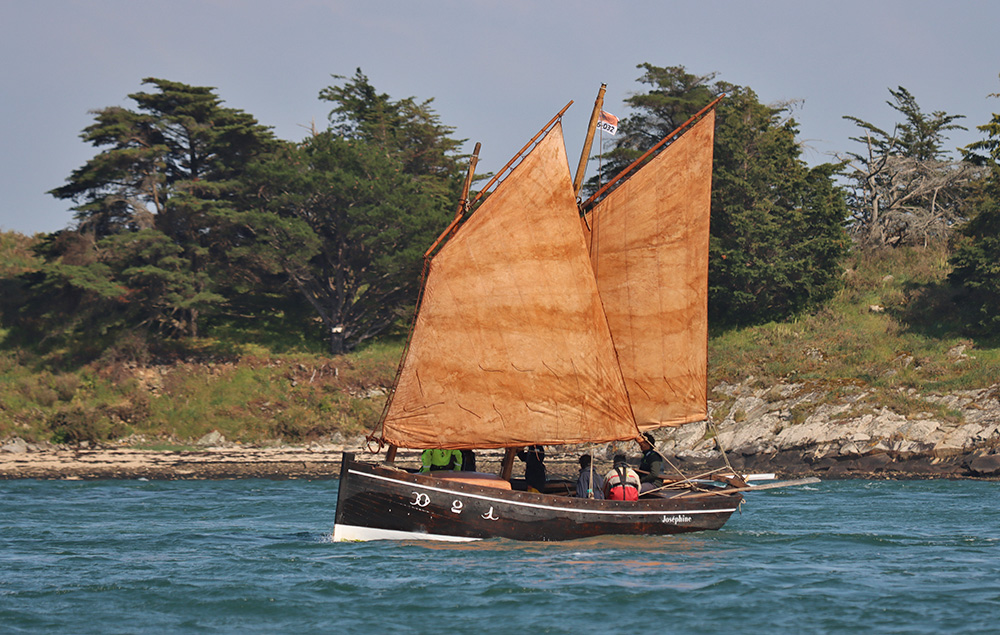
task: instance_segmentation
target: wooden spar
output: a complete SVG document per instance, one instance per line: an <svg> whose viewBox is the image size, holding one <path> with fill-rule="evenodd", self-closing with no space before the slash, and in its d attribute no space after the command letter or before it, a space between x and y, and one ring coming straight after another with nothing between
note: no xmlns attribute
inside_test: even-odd
<svg viewBox="0 0 1000 635"><path fill-rule="evenodd" d="M726 95L722 94L676 129L672 132L663 138L640 157L623 170L613 179L603 186L581 205L581 209L587 209L594 201L611 187L621 180L667 142L677 136L689 126L707 112L718 104Z"/></svg>
<svg viewBox="0 0 1000 635"><path fill-rule="evenodd" d="M430 248L424 254L425 258L434 251L440 242L453 231L469 207L468 196L478 161L478 157L481 147L481 143L477 142L472 155L464 184L461 197L457 207L455 217L448 227L438 238Z"/></svg>
<svg viewBox="0 0 1000 635"><path fill-rule="evenodd" d="M770 489L811 484L820 482L820 479L815 477L806 478L752 486L731 488L721 488L717 490L681 494L680 497L687 498L699 498L718 495L726 495L735 492Z"/></svg>
<svg viewBox="0 0 1000 635"><path fill-rule="evenodd" d="M502 462L500 474L499 473L500 478L507 481L511 480L512 476L514 460L516 458L517 448L506 448L504 457Z"/></svg>
<svg viewBox="0 0 1000 635"><path fill-rule="evenodd" d="M481 142L476 142L473 154L471 158L465 181L464 181L461 198L456 211L456 219L460 218L467 210L468 204L468 196L478 161L478 157L481 147Z"/></svg>
<svg viewBox="0 0 1000 635"><path fill-rule="evenodd" d="M603 106L603 102L606 89L606 84L602 83L595 101L594 107L590 121L574 182L574 195L578 196L582 186L587 166L599 116Z"/></svg>
<svg viewBox="0 0 1000 635"><path fill-rule="evenodd" d="M574 102L571 100L531 139L522 148L479 192L475 198L470 202L470 207L476 203L501 177L519 158L535 144L539 137L543 136L554 123L559 120L568 109Z"/></svg>
<svg viewBox="0 0 1000 635"><path fill-rule="evenodd" d="M477 194L472 201L464 205L464 209L469 209L476 203L525 152L535 144L539 137L543 136L554 123L559 120L574 102L570 101L500 170ZM452 222L425 253L423 258L427 259L434 251L442 241L446 239L456 228L460 221L463 214L458 214ZM470 170L474 168L474 164L470 164ZM476 162L479 156L474 155ZM471 184L471 178L467 179ZM477 151L479 144L477 142Z"/></svg>

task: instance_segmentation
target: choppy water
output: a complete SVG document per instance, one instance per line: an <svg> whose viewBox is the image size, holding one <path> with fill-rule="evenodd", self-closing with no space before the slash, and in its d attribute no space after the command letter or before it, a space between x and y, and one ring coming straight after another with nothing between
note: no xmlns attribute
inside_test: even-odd
<svg viewBox="0 0 1000 635"><path fill-rule="evenodd" d="M526 633L654 632L675 633L994 633L1000 631L1000 483L931 481L909 482L848 481L750 493L743 511L718 532L661 538L607 538L544 544L487 541L476 543L330 543L337 481L116 482L0 481L0 632L5 633Z"/></svg>

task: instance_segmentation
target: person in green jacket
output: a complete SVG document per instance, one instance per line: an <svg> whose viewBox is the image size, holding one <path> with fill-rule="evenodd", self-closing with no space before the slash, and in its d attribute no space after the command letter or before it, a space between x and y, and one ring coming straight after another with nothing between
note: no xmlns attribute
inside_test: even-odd
<svg viewBox="0 0 1000 635"><path fill-rule="evenodd" d="M422 466L419 472L424 472L444 470L462 471L462 454L460 450L426 449L421 453L421 460Z"/></svg>

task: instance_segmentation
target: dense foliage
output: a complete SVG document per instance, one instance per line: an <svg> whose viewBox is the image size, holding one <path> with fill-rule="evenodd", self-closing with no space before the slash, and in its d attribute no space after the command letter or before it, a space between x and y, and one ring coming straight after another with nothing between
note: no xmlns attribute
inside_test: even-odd
<svg viewBox="0 0 1000 635"><path fill-rule="evenodd" d="M300 316L296 303L309 305L322 322L332 353L342 353L389 329L414 301L422 250L447 223L462 173L456 151L462 141L450 138L451 129L441 124L427 101L418 104L411 98L395 101L376 91L360 71L346 83L324 89L321 98L334 104L330 128L297 144L280 141L245 112L224 107L212 88L195 87L159 79L144 80L156 90L129 95L137 108L109 107L95 112L95 121L81 136L100 151L51 194L74 203L76 225L44 238L38 250L45 264L22 277L17 327L35 340L88 342L98 351L110 343L101 336L137 329L161 339L199 335L199 324L238 315L250 319L268 310L246 299L249 294L267 296L281 308ZM286 323L286 328L312 332L311 321Z"/></svg>
<svg viewBox="0 0 1000 635"><path fill-rule="evenodd" d="M421 253L450 219L463 173L461 145L430 107L433 100L395 99L377 91L360 69L318 93L331 108L328 127L297 143L278 140L249 114L224 105L213 89L153 78L143 80L150 89L128 96L135 106L100 108L81 136L99 151L51 194L72 203L76 223L61 231L20 241L5 235L5 245L31 245L30 266L8 266L3 270L0 318L16 339L94 357L115 346L125 332L161 342L213 332L296 331L302 341L325 339L328 352L343 353L390 331L408 317L416 293ZM964 162L947 161L944 141L961 116L922 110L905 87L892 90L889 104L903 119L891 133L854 116L865 151L850 154L843 164L807 167L801 158L797 126L788 104L764 105L751 89L690 73L682 67L659 67L646 63L637 82L645 88L625 100L631 109L590 188L607 179L721 93L728 95L718 106L710 252L710 310L713 326L725 328L780 319L817 307L837 291L849 242L846 226L859 246L882 248L935 241L969 218L954 241L952 282L979 313L978 328L994 328L1000 302L997 271L999 121L980 127L988 138L968 148ZM848 196L836 185L837 171L848 165Z"/></svg>
<svg viewBox="0 0 1000 635"><path fill-rule="evenodd" d="M219 264L226 241L218 225L219 216L233 209L246 182L241 179L249 161L272 150L276 142L270 131L245 112L223 106L213 89L152 78L143 81L155 90L130 95L137 108L108 107L94 112L95 120L80 136L100 151L50 193L74 203L76 226L46 237L39 251L46 263L28 278L30 298L20 312L20 326L50 339L71 338L86 340L120 329L140 329L166 337L197 336L200 318L220 311L230 290Z"/></svg>
<svg viewBox="0 0 1000 635"><path fill-rule="evenodd" d="M986 138L969 145L965 150L966 159L972 163L986 168L987 172L972 200L971 218L960 230L954 241L951 263L954 268L949 277L950 281L962 289L964 295L959 299L975 312L975 325L978 329L994 336L1000 332L1000 114L995 113L990 122L976 128L986 134Z"/></svg>
<svg viewBox="0 0 1000 635"><path fill-rule="evenodd" d="M783 107L764 106L750 89L729 86L727 99L720 105L714 172L709 280L709 317L715 325L759 323L782 318L818 306L837 290L848 245L844 227L847 211L842 192L832 182L836 166L825 164L809 169L801 159L796 126Z"/></svg>
<svg viewBox="0 0 1000 635"><path fill-rule="evenodd" d="M388 330L404 316L415 299L423 250L448 223L450 209L458 194L462 171L456 151L462 142L450 138L451 128L441 125L428 100L418 105L412 98L395 101L375 90L360 70L342 85L327 87L319 95L334 104L329 130L316 133L299 144L289 144L251 166L247 180L255 190L242 210L230 216L240 238L231 253L235 260L255 270L281 274L287 285L306 300L323 323L331 352L339 355Z"/></svg>

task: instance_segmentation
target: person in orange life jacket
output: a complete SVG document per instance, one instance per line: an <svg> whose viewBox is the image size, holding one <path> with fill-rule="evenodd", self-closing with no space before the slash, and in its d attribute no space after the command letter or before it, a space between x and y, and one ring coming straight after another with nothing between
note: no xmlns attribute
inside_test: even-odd
<svg viewBox="0 0 1000 635"><path fill-rule="evenodd" d="M540 445L533 445L517 453L517 457L521 460L525 462L525 480L528 487L527 491L540 492L544 490L546 479L546 469L543 462L545 455L544 448Z"/></svg>
<svg viewBox="0 0 1000 635"><path fill-rule="evenodd" d="M624 454L619 454L614 456L613 467L605 476L605 498L609 500L616 500L637 501L640 488L640 480L638 475L628 464Z"/></svg>
<svg viewBox="0 0 1000 635"><path fill-rule="evenodd" d="M639 449L643 452L638 471L640 475L641 487L641 492L646 492L662 485L664 476L662 470L665 459L655 448L655 440L652 434L646 432L638 439Z"/></svg>
<svg viewBox="0 0 1000 635"><path fill-rule="evenodd" d="M462 454L460 450L426 449L421 454L421 460L422 466L419 472L424 472L445 470L462 471Z"/></svg>

